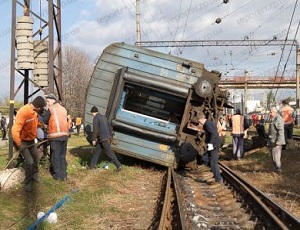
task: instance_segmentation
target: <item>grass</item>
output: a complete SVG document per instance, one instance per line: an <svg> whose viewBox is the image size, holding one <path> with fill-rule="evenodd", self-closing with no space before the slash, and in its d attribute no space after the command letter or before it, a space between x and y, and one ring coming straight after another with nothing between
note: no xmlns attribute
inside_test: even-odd
<svg viewBox="0 0 300 230"><path fill-rule="evenodd" d="M68 140L68 146L90 146L90 145L87 141L85 137L84 138L83 134L80 134L78 137L76 134L72 134Z"/></svg>
<svg viewBox="0 0 300 230"><path fill-rule="evenodd" d="M138 167L125 166L124 171L118 174L112 170L116 167L113 164L109 163L109 170L100 169L98 170L87 170L82 167L82 162L89 162L92 156L91 151L87 142L83 136L73 136L69 139L68 146L74 147L69 149L67 154L68 170L68 182L61 182L53 180L49 172L48 164L40 165L40 171L41 183L34 185L34 191L30 193L23 192L23 187L19 184L10 189L1 191L0 207L1 207L0 217L1 229L25 229L35 222L37 213L41 211L46 212L50 210L56 203L75 189L76 193L71 196L70 200L66 201L61 207L56 210L60 222L54 225L44 222L37 229L92 229L96 223L97 229L106 229L113 220L105 218L112 216L117 219L124 220L123 216L128 214L126 209L122 209L122 204L124 205L128 200L130 191L126 189L128 181L136 178L138 173L141 175L145 173ZM7 147L0 150L0 169L4 167L7 161ZM106 162L105 158L97 165L100 167Z"/></svg>

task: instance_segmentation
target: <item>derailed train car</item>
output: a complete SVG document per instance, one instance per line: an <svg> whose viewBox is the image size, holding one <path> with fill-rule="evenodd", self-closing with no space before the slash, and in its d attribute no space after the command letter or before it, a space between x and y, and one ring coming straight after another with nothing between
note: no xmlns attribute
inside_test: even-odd
<svg viewBox="0 0 300 230"><path fill-rule="evenodd" d="M107 47L103 52L94 70L87 92L85 111L85 130L89 138L92 125L91 107L96 105L101 113L106 115L112 127L112 147L115 152L162 165L176 168L182 163L195 162L197 156L201 156L207 148L204 139L205 134L197 128L198 118L199 113L205 113L207 118L217 120L218 115L226 105L228 93L219 89L220 73L206 70L203 64L143 48L122 43L114 43Z"/></svg>

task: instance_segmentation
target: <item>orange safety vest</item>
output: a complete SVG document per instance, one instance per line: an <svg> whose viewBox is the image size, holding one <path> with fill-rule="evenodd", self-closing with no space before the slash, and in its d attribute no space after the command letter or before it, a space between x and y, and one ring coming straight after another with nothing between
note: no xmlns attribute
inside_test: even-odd
<svg viewBox="0 0 300 230"><path fill-rule="evenodd" d="M244 117L242 115L236 114L232 116L232 134L244 134Z"/></svg>
<svg viewBox="0 0 300 230"><path fill-rule="evenodd" d="M284 121L285 124L293 124L294 122L293 114L294 110L292 107L288 106L284 106L281 110L281 111Z"/></svg>
<svg viewBox="0 0 300 230"><path fill-rule="evenodd" d="M37 137L38 117L37 113L32 109L30 104L25 105L19 109L18 113L17 113L15 121L12 127L12 137L14 141L18 147L22 145L22 140L27 141L32 141Z"/></svg>
<svg viewBox="0 0 300 230"><path fill-rule="evenodd" d="M81 118L77 117L79 118L76 118L75 126L76 125L77 126L81 125Z"/></svg>
<svg viewBox="0 0 300 230"><path fill-rule="evenodd" d="M57 102L49 107L51 114L49 121L48 128L48 138L55 138L69 135L69 130L67 118L67 110Z"/></svg>

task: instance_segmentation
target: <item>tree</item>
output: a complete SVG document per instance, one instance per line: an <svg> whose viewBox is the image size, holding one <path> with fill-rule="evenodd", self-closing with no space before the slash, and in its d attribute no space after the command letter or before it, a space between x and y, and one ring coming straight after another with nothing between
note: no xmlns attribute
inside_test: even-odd
<svg viewBox="0 0 300 230"><path fill-rule="evenodd" d="M94 64L86 53L82 51L78 48L72 45L68 45L64 47L63 52L62 69L63 67L62 76L62 84L63 90L62 94L63 102L69 114L70 114L74 117L82 117L84 113L84 109L86 98L86 92L92 73L94 66Z"/></svg>
<svg viewBox="0 0 300 230"><path fill-rule="evenodd" d="M272 91L268 91L270 92L267 94L267 106L268 110L273 104L274 106L275 100L275 96Z"/></svg>
<svg viewBox="0 0 300 230"><path fill-rule="evenodd" d="M1 96L0 101L0 110L2 115L6 115L7 116L9 115L10 107L10 99L9 95L5 96ZM24 105L22 101L21 101L16 98L15 97L14 103L14 107L18 109Z"/></svg>

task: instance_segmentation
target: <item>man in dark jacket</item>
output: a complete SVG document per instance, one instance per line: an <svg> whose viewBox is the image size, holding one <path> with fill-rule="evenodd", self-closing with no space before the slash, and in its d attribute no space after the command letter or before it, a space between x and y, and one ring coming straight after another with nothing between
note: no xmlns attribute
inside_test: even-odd
<svg viewBox="0 0 300 230"><path fill-rule="evenodd" d="M205 131L206 135L205 143L207 144L207 149L206 153L202 156L203 163L206 165L210 165L212 171L214 175L216 182L223 182L223 179L220 174L220 171L218 163L219 155L219 150L221 146L221 140L219 136L216 124L212 121L211 120L207 120L205 114L200 114L199 119L199 126L203 126L203 130Z"/></svg>
<svg viewBox="0 0 300 230"><path fill-rule="evenodd" d="M89 168L93 169L94 168L95 168L101 155L103 149L106 151L107 155L112 161L115 165L117 169L115 170L118 172L122 170L121 165L121 164L114 153L111 149L110 140L111 135L107 118L103 115L102 115L98 112L98 108L94 105L91 110L91 113L93 117L93 126L92 143L96 148L93 154Z"/></svg>
<svg viewBox="0 0 300 230"><path fill-rule="evenodd" d="M2 136L2 140L7 140L6 136L7 130L6 132L7 127L6 122L6 118L3 116L2 115L1 122Z"/></svg>

